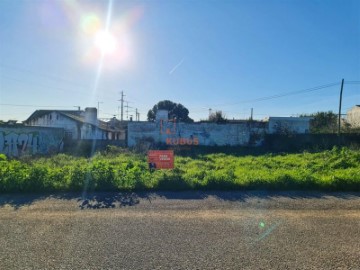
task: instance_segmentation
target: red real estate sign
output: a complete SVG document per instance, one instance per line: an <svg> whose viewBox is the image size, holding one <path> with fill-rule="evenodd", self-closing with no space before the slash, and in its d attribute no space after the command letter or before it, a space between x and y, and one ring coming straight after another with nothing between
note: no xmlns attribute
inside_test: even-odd
<svg viewBox="0 0 360 270"><path fill-rule="evenodd" d="M148 152L148 158L149 168L152 169L173 169L174 167L174 152L171 150L151 150L149 151Z"/></svg>

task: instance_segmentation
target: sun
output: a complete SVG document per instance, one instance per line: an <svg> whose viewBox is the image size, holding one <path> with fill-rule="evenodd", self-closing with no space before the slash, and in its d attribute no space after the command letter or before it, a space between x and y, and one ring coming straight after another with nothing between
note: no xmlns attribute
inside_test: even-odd
<svg viewBox="0 0 360 270"><path fill-rule="evenodd" d="M95 36L95 45L97 49L99 49L102 54L111 54L115 51L116 47L116 40L114 36L114 35L107 31L99 31Z"/></svg>

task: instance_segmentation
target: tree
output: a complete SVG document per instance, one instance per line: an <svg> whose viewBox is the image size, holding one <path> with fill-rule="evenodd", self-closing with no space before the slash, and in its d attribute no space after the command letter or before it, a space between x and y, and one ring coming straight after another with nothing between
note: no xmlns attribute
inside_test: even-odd
<svg viewBox="0 0 360 270"><path fill-rule="evenodd" d="M305 116L309 117L309 116L313 118L310 122L310 129L311 133L336 133L338 128L338 115L337 115L331 111L327 111L329 112L318 112L313 114L307 115L302 115L299 117Z"/></svg>
<svg viewBox="0 0 360 270"><path fill-rule="evenodd" d="M171 120L172 119L176 118L176 121L190 123L195 121L188 116L189 114L189 110L181 104L179 103L175 103L169 100L163 100L154 105L152 109L148 111L147 117L148 121L154 121L156 117L156 114L158 110L167 110L169 114L168 116Z"/></svg>
<svg viewBox="0 0 360 270"><path fill-rule="evenodd" d="M223 123L227 122L226 116L221 112L223 111L217 111L215 112L210 114L209 117L209 121L212 122L219 123Z"/></svg>

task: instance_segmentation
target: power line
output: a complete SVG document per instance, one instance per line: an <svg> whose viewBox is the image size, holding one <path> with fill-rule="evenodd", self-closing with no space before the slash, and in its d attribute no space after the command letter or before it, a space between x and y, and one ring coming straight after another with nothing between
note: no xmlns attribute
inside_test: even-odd
<svg viewBox="0 0 360 270"><path fill-rule="evenodd" d="M26 84L27 86L31 85L38 88L43 88L49 90L54 90L64 92L69 92L70 88L71 89L71 91L76 93L77 94L88 94L88 88L84 86L80 86L84 88L79 90L79 86L78 86L75 84L71 86L58 87L56 86L49 86L41 83L35 82L32 81L27 79L23 80L22 79L14 78L10 76L2 74L0 74L0 77L14 81L19 83ZM106 98L112 98L112 96L105 94L102 93L102 96ZM76 87L76 90L73 89ZM69 87L69 88L65 88L65 87Z"/></svg>
<svg viewBox="0 0 360 270"><path fill-rule="evenodd" d="M2 77L6 79L9 79L13 81L14 81L28 85L29 85L29 83L36 87L40 87L50 89L56 90L64 92L68 92L69 90L70 89L65 89L61 87L48 86L40 83L40 84L35 82L20 80L7 75L1 74L1 78Z"/></svg>
<svg viewBox="0 0 360 270"><path fill-rule="evenodd" d="M360 81L345 81L344 84L360 84Z"/></svg>
<svg viewBox="0 0 360 270"><path fill-rule="evenodd" d="M71 81L67 79L60 77L55 76L41 73L30 70L17 67L9 65L0 64L0 68L3 69L8 69L13 70L24 73L28 73L34 75L46 78L53 80L59 81L74 85L78 87L86 88L90 88L89 87L82 85L77 82Z"/></svg>
<svg viewBox="0 0 360 270"><path fill-rule="evenodd" d="M254 99L231 103L215 104L214 104L208 107L213 107L230 106L244 103L248 103L264 101L283 97L293 95L304 93L306 93L320 90L326 88L338 85L341 84L338 82L334 82L336 83L331 83L314 87L301 90L294 91L277 94L271 96L267 96ZM195 112L201 112L208 109L203 108L202 110L196 110Z"/></svg>
<svg viewBox="0 0 360 270"><path fill-rule="evenodd" d="M334 82L336 83L332 83L318 86L301 90L294 91L277 94L275 95L262 97L254 99L231 103L223 104L213 105L213 107L218 106L227 106L240 104L245 103L249 103L263 101L279 98L287 96L316 91L326 88L338 85L341 84L338 82Z"/></svg>
<svg viewBox="0 0 360 270"><path fill-rule="evenodd" d="M76 106L56 106L40 105L34 105L18 104L6 104L0 103L0 106L4 106L21 107L40 107L57 108L63 108L78 107Z"/></svg>

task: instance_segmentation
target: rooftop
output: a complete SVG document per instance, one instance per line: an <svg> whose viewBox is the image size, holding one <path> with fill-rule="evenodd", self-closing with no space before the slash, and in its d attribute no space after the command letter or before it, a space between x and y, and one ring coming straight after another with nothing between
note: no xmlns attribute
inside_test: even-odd
<svg viewBox="0 0 360 270"><path fill-rule="evenodd" d="M23 123L26 124L30 123L31 120L36 119L45 115L55 112L68 118L80 123L89 124L97 127L103 130L113 131L113 130L122 128L123 126L118 123L114 123L114 121L112 121L106 122L101 120L97 120L97 124L90 123L86 121L85 120L85 111L83 110L37 110L29 116Z"/></svg>

